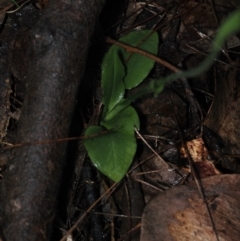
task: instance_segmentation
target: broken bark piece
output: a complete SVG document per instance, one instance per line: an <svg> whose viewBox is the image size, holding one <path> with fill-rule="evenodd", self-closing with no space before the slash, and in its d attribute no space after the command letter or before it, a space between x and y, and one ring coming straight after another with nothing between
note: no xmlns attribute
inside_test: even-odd
<svg viewBox="0 0 240 241"><path fill-rule="evenodd" d="M27 82L27 88L21 116L19 122L16 140L17 143L30 143L39 140L56 139L67 136L76 101L75 98L83 71L89 43L89 39L94 27L95 21L105 0L68 1L62 0L52 0L46 7L41 18L29 35L31 52ZM12 152L12 157L7 166L2 185L2 192L4 211L2 225L3 235L6 241L23 240L49 240L51 236L52 224L55 215L57 198L62 171L64 167L64 154L66 143L55 143L50 144L31 145L16 149Z"/></svg>

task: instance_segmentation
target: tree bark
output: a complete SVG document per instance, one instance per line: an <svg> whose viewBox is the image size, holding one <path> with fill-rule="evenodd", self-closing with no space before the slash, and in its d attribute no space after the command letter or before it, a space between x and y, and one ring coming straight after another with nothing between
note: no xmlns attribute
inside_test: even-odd
<svg viewBox="0 0 240 241"><path fill-rule="evenodd" d="M29 34L29 46L31 46L29 68L27 80L27 89L18 128L16 140L17 143L33 142L39 140L57 139L67 136L76 100L75 98L84 69L90 37L94 27L95 21L105 0L50 0L40 20ZM6 241L50 240L53 220L54 219L60 180L65 163L64 155L66 143L50 143L52 144L31 145L15 149L5 171L2 189L4 209L2 227L2 233Z"/></svg>

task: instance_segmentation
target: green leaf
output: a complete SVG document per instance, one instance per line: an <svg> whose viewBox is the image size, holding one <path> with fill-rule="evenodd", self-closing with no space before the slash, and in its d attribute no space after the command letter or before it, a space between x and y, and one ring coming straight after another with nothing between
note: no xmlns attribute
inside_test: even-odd
<svg viewBox="0 0 240 241"><path fill-rule="evenodd" d="M137 99L144 96L146 94L148 94L152 92L153 88L153 86L152 85L146 86L143 88L142 88L133 94L128 97L129 98L123 99L116 104L114 108L105 115L103 120L105 121L109 121L113 118L114 118L116 114L128 107L133 102ZM155 82L154 83L155 85Z"/></svg>
<svg viewBox="0 0 240 241"><path fill-rule="evenodd" d="M125 70L124 66L121 61L118 54L118 50L114 49L115 48L110 48L108 52L106 54L103 61L102 66L102 73L101 80L103 95L103 103L105 106L104 113L111 111L114 106L124 97L125 89L124 82L123 84L123 79L125 75Z"/></svg>
<svg viewBox="0 0 240 241"><path fill-rule="evenodd" d="M122 109L112 118L106 121L106 120L101 121L101 123L100 124L109 130L114 129L118 129L118 131L125 130L130 131L128 130L133 131L134 129L133 127L139 128L139 119L137 114L134 108L130 106L129 106Z"/></svg>
<svg viewBox="0 0 240 241"><path fill-rule="evenodd" d="M138 116L134 108L130 106L119 113L110 121L100 123L104 126L91 126L86 130L85 134L87 138L84 140L84 144L89 156L96 168L111 179L116 182L120 181L123 178L132 162L134 156L136 151L137 146L136 141L134 130L134 126L139 127L139 121Z"/></svg>
<svg viewBox="0 0 240 241"><path fill-rule="evenodd" d="M120 50L120 55L125 62L126 68L126 75L124 79L126 89L130 89L137 86L147 77L154 65L155 61L143 55L135 53L133 54L129 52L122 48L118 47ZM122 42L132 46L137 47L150 53L156 55L158 51L158 46L159 42L158 35L155 31L153 34L152 30L142 30L138 31L132 32L118 40Z"/></svg>

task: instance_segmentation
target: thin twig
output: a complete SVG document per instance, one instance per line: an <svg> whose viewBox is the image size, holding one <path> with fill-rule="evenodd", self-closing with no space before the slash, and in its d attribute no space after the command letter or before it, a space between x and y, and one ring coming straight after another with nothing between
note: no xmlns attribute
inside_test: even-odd
<svg viewBox="0 0 240 241"><path fill-rule="evenodd" d="M3 151L11 149L16 148L27 146L34 145L41 145L46 144L57 143L69 141L80 140L91 138L97 137L99 136L108 134L109 132L113 130L114 129L110 129L110 130L103 131L98 133L98 134L89 135L85 136L73 137L60 138L51 140L43 140L27 142L23 143L19 143L5 147L2 148Z"/></svg>
<svg viewBox="0 0 240 241"><path fill-rule="evenodd" d="M128 231L126 235L116 241L120 241L125 240L125 239L127 236L127 235L136 230L140 228L141 226L141 222L140 222L133 227L133 228Z"/></svg>
<svg viewBox="0 0 240 241"><path fill-rule="evenodd" d="M137 53L145 56L156 61L157 62L161 64L167 68L173 71L174 72L180 72L181 70L176 67L168 62L148 52L135 47L129 45L116 40L114 40L110 38L106 38L106 42L109 43L114 44L118 46L122 47L128 52Z"/></svg>
<svg viewBox="0 0 240 241"><path fill-rule="evenodd" d="M23 4L19 6L20 5L17 5L17 9L11 11L7 11L8 14L9 12L9 14L17 12L19 10L25 5L32 0L26 0Z"/></svg>
<svg viewBox="0 0 240 241"><path fill-rule="evenodd" d="M139 132L135 126L135 131L140 138L145 144L158 158L161 162L168 166L172 168L172 166L166 162L164 160L150 145L148 143Z"/></svg>
<svg viewBox="0 0 240 241"><path fill-rule="evenodd" d="M152 188L158 191L162 192L166 190L167 189L162 188L161 190L160 187L157 187L143 180L136 178L134 178L134 181L138 181L140 183Z"/></svg>
<svg viewBox="0 0 240 241"><path fill-rule="evenodd" d="M68 237L77 227L87 215L88 214L89 214L94 207L101 201L103 197L107 195L115 189L118 183L115 183L104 193L89 207L81 216L75 223L64 235L59 241L65 241Z"/></svg>

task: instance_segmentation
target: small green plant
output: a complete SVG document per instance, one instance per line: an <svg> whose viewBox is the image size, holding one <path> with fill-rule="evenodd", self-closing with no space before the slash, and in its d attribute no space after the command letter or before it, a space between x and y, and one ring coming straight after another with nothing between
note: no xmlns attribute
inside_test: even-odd
<svg viewBox="0 0 240 241"><path fill-rule="evenodd" d="M122 108L120 107L126 102L125 95L125 91L139 85L148 75L154 65L155 61L139 54L132 54L127 52L122 48L114 45L109 49L104 58L102 64L102 69L101 82L103 94L103 99L102 101L104 105L103 112L99 126L91 126L86 130L85 135L95 137L85 139L84 144L93 163L101 172L116 182L122 179L129 167L136 151L137 145L134 130L134 126L139 128L139 118L134 108L130 106L130 102ZM147 37L151 32L150 30L132 32L119 40L123 42L135 46L139 45L138 47L153 54L157 54L158 48L158 36L156 32ZM145 37L146 40L142 41Z"/></svg>
<svg viewBox="0 0 240 241"><path fill-rule="evenodd" d="M137 86L147 77L153 66L155 61L145 56L135 53L133 54L126 52L126 50L118 46L112 46L105 55L102 65L102 74L101 79L103 95L103 102L104 106L102 115L99 126L91 126L86 130L84 144L93 163L100 171L114 181L117 182L123 178L132 162L137 147L135 135L134 131L134 127L139 128L139 118L134 108L130 106L133 101L147 93L153 92L156 95L160 93L166 84L180 78L187 78L196 76L207 70L214 62L220 49L227 37L232 34L240 31L240 10L237 10L224 22L215 38L213 42L212 51L206 59L197 67L188 71L179 72L158 80L152 80L149 86L144 88L140 91L125 99L125 93L126 89L130 89ZM157 33L150 34L150 30L144 30L131 33L118 40L129 45L135 46L152 54L157 54L158 48L158 37Z"/></svg>

